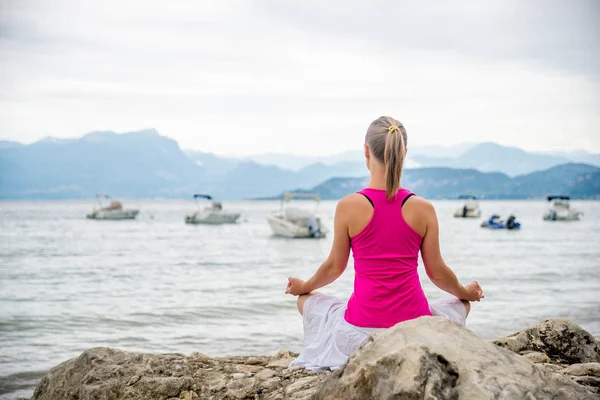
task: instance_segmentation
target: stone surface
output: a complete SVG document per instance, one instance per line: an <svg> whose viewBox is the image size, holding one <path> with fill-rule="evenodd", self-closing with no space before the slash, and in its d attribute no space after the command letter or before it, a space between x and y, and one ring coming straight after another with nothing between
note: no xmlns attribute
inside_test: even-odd
<svg viewBox="0 0 600 400"><path fill-rule="evenodd" d="M565 319L551 319L504 338L494 341L495 344L520 354L532 351L540 352L546 354L553 362L569 364L577 363L600 362L600 350L595 339L591 334L575 324Z"/></svg>
<svg viewBox="0 0 600 400"><path fill-rule="evenodd" d="M590 389L595 390L595 391L598 395L597 399L600 399L600 378L592 376L576 376L572 378L574 382L579 383L577 384L584 385L590 387Z"/></svg>
<svg viewBox="0 0 600 400"><path fill-rule="evenodd" d="M316 394L316 399L484 399L598 399L593 391L560 374L551 372L510 351L480 339L467 329L447 319L436 317L424 317L399 324L392 328L374 333L349 360L347 364L334 372ZM572 358L572 351L568 351L567 357Z"/></svg>
<svg viewBox="0 0 600 400"><path fill-rule="evenodd" d="M193 391L185 391L181 393L179 397L180 400L192 400L198 397L197 393Z"/></svg>
<svg viewBox="0 0 600 400"><path fill-rule="evenodd" d="M538 352L530 352L522 354L525 358L532 362L537 363L551 363L551 359L544 353Z"/></svg>
<svg viewBox="0 0 600 400"><path fill-rule="evenodd" d="M293 383L286 387L285 392L288 396L296 392L302 391L312 387L319 377L315 376L307 376L309 377L304 377L297 380Z"/></svg>
<svg viewBox="0 0 600 400"><path fill-rule="evenodd" d="M549 363L537 363L538 366L542 367L551 372L559 372L563 370L565 368L562 366L557 364Z"/></svg>
<svg viewBox="0 0 600 400"><path fill-rule="evenodd" d="M600 377L600 363L583 363L581 364L574 364L567 367L561 371L564 374L575 376L591 376Z"/></svg>
<svg viewBox="0 0 600 400"><path fill-rule="evenodd" d="M288 365L297 355L284 349L271 357L251 356L211 358L201 353L193 353L189 356L178 354L140 354L105 348L94 348L50 370L36 388L33 399L109 400L152 399L166 400L197 399L223 400L228 399L262 400L293 399L438 399L515 399L519 398L600 399L600 364L594 361L597 342L579 327L567 321L557 320L547 321L506 338L497 340L498 346L480 339L467 329L443 318L424 317L374 334L344 367L335 372L315 373Z"/></svg>
<svg viewBox="0 0 600 400"><path fill-rule="evenodd" d="M277 374L274 370L270 369L263 369L262 371L258 372L255 376L257 379L262 380L267 380L273 377Z"/></svg>
<svg viewBox="0 0 600 400"><path fill-rule="evenodd" d="M211 399L215 400L232 399L253 399L268 400L289 398L285 388L296 384L300 391L313 389L319 386L329 374L317 374L297 368L293 369L286 368L295 355L287 351L282 351L272 357L257 356L220 358L210 358L200 353L194 353L188 357L178 354L136 354L108 348L93 348L70 360L52 368L39 384L34 393L33 399L39 400L70 399L86 400L147 399ZM311 394L307 391L302 396L292 398L303 398Z"/></svg>
<svg viewBox="0 0 600 400"><path fill-rule="evenodd" d="M270 359L266 367L284 367L284 368L288 367L290 363L294 360L294 358L298 356L298 354L294 354L286 350L281 350L276 354L272 357Z"/></svg>

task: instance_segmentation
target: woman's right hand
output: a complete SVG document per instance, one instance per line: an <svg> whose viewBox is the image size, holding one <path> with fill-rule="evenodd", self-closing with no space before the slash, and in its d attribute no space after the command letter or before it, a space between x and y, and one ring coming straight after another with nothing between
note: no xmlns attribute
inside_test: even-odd
<svg viewBox="0 0 600 400"><path fill-rule="evenodd" d="M286 294L290 294L296 296L305 294L309 293L306 290L306 282L298 278L293 277L289 277L288 279L288 283L285 292Z"/></svg>
<svg viewBox="0 0 600 400"><path fill-rule="evenodd" d="M481 286L477 283L479 282L475 281L469 284L464 286L464 294L461 299L461 300L472 301L479 301L483 298L484 298L483 292Z"/></svg>

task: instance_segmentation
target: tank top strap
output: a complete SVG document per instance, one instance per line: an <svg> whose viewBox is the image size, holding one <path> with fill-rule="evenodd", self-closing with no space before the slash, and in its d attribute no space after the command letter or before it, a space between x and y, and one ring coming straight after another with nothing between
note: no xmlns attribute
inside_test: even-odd
<svg viewBox="0 0 600 400"><path fill-rule="evenodd" d="M366 188L355 193L362 195L368 200L371 205L371 206L375 207L374 201L374 197L372 193L370 193L370 190Z"/></svg>
<svg viewBox="0 0 600 400"><path fill-rule="evenodd" d="M400 189L395 197L389 201L387 200L386 193L384 190L365 188L355 193L363 195L370 203L374 208L379 204L386 205L399 204L403 205L406 200L415 194L407 189Z"/></svg>
<svg viewBox="0 0 600 400"><path fill-rule="evenodd" d="M402 205L404 205L405 202L409 197L414 196L414 192L413 194L410 190L404 188L399 190L396 196L396 201L400 203Z"/></svg>

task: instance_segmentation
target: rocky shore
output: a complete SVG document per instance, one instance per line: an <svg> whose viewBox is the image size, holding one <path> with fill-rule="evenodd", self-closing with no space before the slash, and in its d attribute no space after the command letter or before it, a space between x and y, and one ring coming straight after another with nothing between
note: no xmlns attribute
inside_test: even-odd
<svg viewBox="0 0 600 400"><path fill-rule="evenodd" d="M157 399L164 400L187 399L262 399L266 400L285 399L589 399L600 399L600 350L595 338L580 327L564 319L546 320L537 325L493 342L484 341L465 328L449 320L437 317L423 317L374 333L343 367L333 372L315 373L287 366L296 355L284 350L271 357L255 356L212 358L198 352L188 356L180 354L138 354L107 348L94 348L51 369L36 388L32 400L69 399L78 400Z"/></svg>

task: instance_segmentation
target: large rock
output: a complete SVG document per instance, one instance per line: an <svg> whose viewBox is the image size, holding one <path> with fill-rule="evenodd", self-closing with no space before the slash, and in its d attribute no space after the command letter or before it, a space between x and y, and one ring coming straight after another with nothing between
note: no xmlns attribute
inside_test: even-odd
<svg viewBox="0 0 600 400"><path fill-rule="evenodd" d="M579 327L566 321L545 321L537 326L495 342L507 349L482 340L465 328L446 319L434 317L425 317L399 324L391 329L379 331L370 337L344 367L333 373L314 373L295 367L287 367L296 355L284 349L271 357L257 356L210 358L198 352L187 356L179 354L140 354L105 348L94 348L51 369L35 390L33 399L104 400L152 399L165 400L188 399L257 399L270 400L293 399L469 399L600 399L600 364L594 361L598 355L596 341Z"/></svg>
<svg viewBox="0 0 600 400"><path fill-rule="evenodd" d="M73 399L80 400L115 400L119 399L154 400L177 399L252 399L257 398L268 400L289 398L296 399L308 399L326 378L329 374L318 374L296 368L287 368L295 355L284 350L272 357L256 356L220 358L211 358L199 353L186 356L179 354L167 354L159 355L131 353L107 348L94 348L84 352L79 356L54 367L42 380L34 392L33 400Z"/></svg>
<svg viewBox="0 0 600 400"><path fill-rule="evenodd" d="M447 319L439 317L422 317L373 334L349 360L346 365L339 369L328 379L315 396L316 399L383 399L566 399L599 399L596 394L559 373L552 372L508 350L482 340L465 328Z"/></svg>
<svg viewBox="0 0 600 400"><path fill-rule="evenodd" d="M600 362L600 349L594 337L577 325L565 319L552 319L543 321L539 324L493 342L497 345L506 348L518 354L525 354L531 352L540 352L546 354L554 363L568 364L581 363Z"/></svg>
<svg viewBox="0 0 600 400"><path fill-rule="evenodd" d="M493 342L497 345L515 352L553 372L559 372L569 377L575 382L588 387L600 396L600 346L596 338L577 325L565 319L549 319L536 325Z"/></svg>

